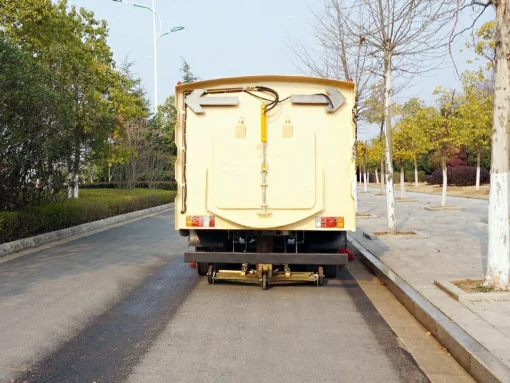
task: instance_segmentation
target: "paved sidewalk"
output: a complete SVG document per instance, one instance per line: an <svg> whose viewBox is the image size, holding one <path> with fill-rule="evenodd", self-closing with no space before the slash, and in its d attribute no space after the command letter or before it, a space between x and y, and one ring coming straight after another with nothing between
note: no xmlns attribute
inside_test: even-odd
<svg viewBox="0 0 510 383"><path fill-rule="evenodd" d="M483 280L486 268L488 227L487 222L488 201L455 197L447 197L447 204L463 207L461 211L426 211L425 206L439 205L441 196L408 192L407 198L414 198L417 202L395 202L396 210L397 230L412 230L419 234L414 238L404 236L400 237L380 236L372 240L363 236L363 232L384 231L387 225L385 198L373 197L379 189L369 189L368 193L358 192L359 214L368 213L378 216L377 218L362 218L357 221L358 231L350 234L356 240L474 338L497 358L510 367L510 301L460 303L434 285L434 280L443 279L452 280L469 278Z"/></svg>

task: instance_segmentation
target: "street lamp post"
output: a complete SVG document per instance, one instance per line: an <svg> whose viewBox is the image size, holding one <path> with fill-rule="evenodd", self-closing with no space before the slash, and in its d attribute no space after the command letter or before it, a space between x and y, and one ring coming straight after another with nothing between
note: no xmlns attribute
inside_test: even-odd
<svg viewBox="0 0 510 383"><path fill-rule="evenodd" d="M153 37L154 67L154 115L156 115L158 106L157 93L158 89L157 88L157 40L158 38L156 32L156 14L157 14L155 10L155 0L152 0L153 22ZM161 34L161 18L160 21L160 31L159 31Z"/></svg>
<svg viewBox="0 0 510 383"><path fill-rule="evenodd" d="M158 104L158 99L157 94L158 90L157 83L157 40L162 37L170 34L170 33L179 31L185 28L182 26L177 26L166 32L162 32L162 24L161 19L155 9L155 0L152 0L152 7L141 4L123 0L111 0L117 2L128 4L133 6L139 8L150 10L153 14L153 44L154 66L154 114L158 113L157 112ZM156 17L159 22L159 32L157 32L156 23Z"/></svg>

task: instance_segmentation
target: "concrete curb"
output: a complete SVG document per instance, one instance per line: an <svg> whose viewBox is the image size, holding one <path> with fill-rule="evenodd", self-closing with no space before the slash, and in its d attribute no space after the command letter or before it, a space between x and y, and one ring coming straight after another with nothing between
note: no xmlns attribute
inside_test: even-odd
<svg viewBox="0 0 510 383"><path fill-rule="evenodd" d="M428 237L427 236L419 232L414 231L410 231L409 233L402 234L404 233L397 231L397 235L383 234L376 232L363 231L363 235L364 237L371 240L380 240L380 239L385 237L399 240L410 239L425 239Z"/></svg>
<svg viewBox="0 0 510 383"><path fill-rule="evenodd" d="M494 292L484 293L478 292L470 293L466 292L459 288L449 281L444 279L434 280L435 285L447 293L451 296L456 300L460 302L492 301L506 301L510 300L510 292Z"/></svg>
<svg viewBox="0 0 510 383"><path fill-rule="evenodd" d="M482 197L470 196L463 196L451 194L447 192L447 197L465 198L470 199L483 200L488 201L488 195L487 198ZM412 185L411 188L407 189L406 187L406 192L416 193L420 194L429 195L441 196L441 193L431 193L420 191L412 190ZM373 186L369 186L369 188L374 189L379 189L379 186L375 187Z"/></svg>
<svg viewBox="0 0 510 383"><path fill-rule="evenodd" d="M368 213L360 215L356 215L356 219L370 219L379 218L379 216Z"/></svg>
<svg viewBox="0 0 510 383"><path fill-rule="evenodd" d="M441 311L414 289L394 272L353 238L348 234L348 246L386 286L413 316L449 351L468 373L472 375L477 381L485 383L496 382L510 383L510 368L503 363Z"/></svg>
<svg viewBox="0 0 510 383"><path fill-rule="evenodd" d="M466 210L466 208L457 206L427 206L423 209L430 211L442 211L461 210Z"/></svg>
<svg viewBox="0 0 510 383"><path fill-rule="evenodd" d="M419 202L415 199L411 198L395 198L395 202L400 202L402 203L409 202L407 203L412 202Z"/></svg>
<svg viewBox="0 0 510 383"><path fill-rule="evenodd" d="M21 239L6 243L0 245L0 258L14 253L55 241L60 240L79 234L88 232L125 221L151 214L158 212L162 212L173 207L174 203L170 203L142 210L115 216L101 220L91 222L76 226L31 237Z"/></svg>

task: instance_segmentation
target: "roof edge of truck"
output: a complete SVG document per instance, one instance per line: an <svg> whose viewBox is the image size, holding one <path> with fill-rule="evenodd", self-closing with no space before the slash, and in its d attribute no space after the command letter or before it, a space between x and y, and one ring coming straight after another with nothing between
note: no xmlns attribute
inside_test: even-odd
<svg viewBox="0 0 510 383"><path fill-rule="evenodd" d="M198 81L190 83L184 83L176 86L176 93L196 89L205 89L225 85L262 82L283 82L312 83L336 87L342 87L351 89L355 89L355 83L347 81L325 78L306 76L284 75L250 75L248 76L243 76L219 78Z"/></svg>

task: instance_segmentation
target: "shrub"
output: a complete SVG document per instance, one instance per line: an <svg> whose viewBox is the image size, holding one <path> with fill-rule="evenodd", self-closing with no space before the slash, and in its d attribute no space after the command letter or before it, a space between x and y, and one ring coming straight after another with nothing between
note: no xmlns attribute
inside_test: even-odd
<svg viewBox="0 0 510 383"><path fill-rule="evenodd" d="M135 184L135 188L150 188L151 183L154 189L160 190L164 190L177 191L177 183L174 181L157 181L150 183L146 181L137 181ZM126 186L126 182L112 181L114 182L98 182L90 184L84 184L81 188L88 189L106 189L121 188Z"/></svg>
<svg viewBox="0 0 510 383"><path fill-rule="evenodd" d="M410 170L405 172L405 176L406 182L415 182L415 174L414 170ZM426 176L424 171L420 170L418 172L418 181L420 182L424 182Z"/></svg>
<svg viewBox="0 0 510 383"><path fill-rule="evenodd" d="M0 212L0 243L10 242L15 240L66 228L77 225L156 206L172 202L175 197L175 192L145 190L141 189L133 190L117 190L81 190L81 198L54 203L46 203L36 206L27 207L18 211L8 212Z"/></svg>
<svg viewBox="0 0 510 383"><path fill-rule="evenodd" d="M427 182L435 185L442 184L442 178L443 180L442 174L442 170L440 169L436 169L432 174L427 177Z"/></svg>
<svg viewBox="0 0 510 383"><path fill-rule="evenodd" d="M448 185L464 186L475 185L476 183L476 167L468 166L458 166L454 167L449 167L447 170L447 177ZM436 169L431 175L427 177L426 181L430 184L442 184L443 180L442 173L442 169ZM489 183L490 179L490 175L488 170L481 168L480 171L480 184Z"/></svg>

